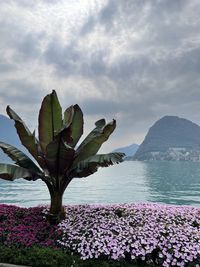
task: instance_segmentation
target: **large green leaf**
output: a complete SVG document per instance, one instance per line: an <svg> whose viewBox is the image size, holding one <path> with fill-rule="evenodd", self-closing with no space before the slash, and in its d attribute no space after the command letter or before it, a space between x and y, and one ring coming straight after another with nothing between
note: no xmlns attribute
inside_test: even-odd
<svg viewBox="0 0 200 267"><path fill-rule="evenodd" d="M21 167L29 169L35 172L36 172L40 173L41 171L35 163L26 155L21 151L15 147L9 144L2 142L0 142L0 147L3 151L5 153L18 165Z"/></svg>
<svg viewBox="0 0 200 267"><path fill-rule="evenodd" d="M85 139L81 145L78 148L76 152L76 158L74 163L75 165L79 162L86 159L91 156L93 156L97 153L101 146L109 137L112 133L116 127L116 121L114 120L111 122L105 125L105 120L103 119L101 120L100 120L95 123L96 127Z"/></svg>
<svg viewBox="0 0 200 267"><path fill-rule="evenodd" d="M70 144L73 140L71 134L71 125L64 125L58 133L54 136L54 141L55 139L59 140L61 137L65 143Z"/></svg>
<svg viewBox="0 0 200 267"><path fill-rule="evenodd" d="M16 129L22 144L26 147L33 157L37 160L38 152L38 141L36 138L34 133L32 134L26 125L20 117L19 117L8 105L6 110L9 117L15 121L15 127Z"/></svg>
<svg viewBox="0 0 200 267"><path fill-rule="evenodd" d="M12 181L16 179L23 178L29 180L35 180L39 178L34 174L32 173L28 170L24 168L10 164L0 164L0 178L5 179L3 180L8 180Z"/></svg>
<svg viewBox="0 0 200 267"><path fill-rule="evenodd" d="M47 145L54 140L55 135L61 130L62 126L62 110L58 99L55 90L53 90L51 94L49 94L44 98L40 109L39 116L39 128L38 128L40 144L42 149L44 153Z"/></svg>
<svg viewBox="0 0 200 267"><path fill-rule="evenodd" d="M126 155L123 153L119 153L115 152L117 153L101 154L93 156L90 157L85 160L79 162L75 168L75 165L73 169L71 172L71 176L80 178L82 177L86 177L94 173L98 170L99 167L107 167L114 164L117 164L123 161L123 157Z"/></svg>
<svg viewBox="0 0 200 267"><path fill-rule="evenodd" d="M68 125L71 124L71 135L73 140L69 145L73 147L75 147L83 133L83 126L84 122L83 119L83 115L82 111L78 105L77 104L73 106L71 106L65 110L64 115L64 123Z"/></svg>
<svg viewBox="0 0 200 267"><path fill-rule="evenodd" d="M63 123L64 125L69 126L72 122L74 114L74 107L72 104L71 106L67 108L64 112L64 116Z"/></svg>
<svg viewBox="0 0 200 267"><path fill-rule="evenodd" d="M99 135L99 134L103 129L106 124L106 123L105 119L101 119L97 121L96 120L95 125L96 127L92 130L82 142L79 146L77 150L77 153L82 150L83 147L89 143L97 136Z"/></svg>
<svg viewBox="0 0 200 267"><path fill-rule="evenodd" d="M46 160L49 171L51 175L58 176L64 174L67 169L71 166L75 152L73 148L69 146L64 142L62 138L58 138L60 139L57 139L48 144L46 148Z"/></svg>

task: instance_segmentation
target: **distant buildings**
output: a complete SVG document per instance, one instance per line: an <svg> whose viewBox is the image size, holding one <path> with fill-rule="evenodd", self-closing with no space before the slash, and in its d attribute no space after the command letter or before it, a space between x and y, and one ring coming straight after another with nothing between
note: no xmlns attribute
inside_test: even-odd
<svg viewBox="0 0 200 267"><path fill-rule="evenodd" d="M165 151L159 151L147 152L143 154L143 160L150 160L152 161L157 160L180 161L187 161L200 162L200 150L195 149L191 148L179 147L171 147Z"/></svg>

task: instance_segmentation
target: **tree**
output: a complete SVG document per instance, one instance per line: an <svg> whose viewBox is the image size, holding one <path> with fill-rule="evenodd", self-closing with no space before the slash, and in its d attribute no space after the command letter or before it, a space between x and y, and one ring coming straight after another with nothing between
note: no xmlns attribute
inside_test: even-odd
<svg viewBox="0 0 200 267"><path fill-rule="evenodd" d="M77 148L76 146L83 133L83 114L80 108L77 104L71 106L64 111L64 115L62 118L62 109L54 89L51 94L49 94L43 99L39 113L38 139L34 132L31 132L20 117L8 106L6 110L10 118L15 121L15 126L21 142L34 158L33 160L17 148L0 141L0 147L16 164L4 164L0 163L0 178L11 181L19 178L23 178L29 181L33 181L40 179L47 185L50 195L51 203L48 218L51 223L59 223L65 216L65 212L62 203L63 193L73 178L79 178L86 177L96 172L99 167L107 167L116 163L122 162L125 154L121 153L96 154L102 145L109 137L116 127L116 121L114 120L107 124L104 119L99 120L95 123L95 127Z"/></svg>

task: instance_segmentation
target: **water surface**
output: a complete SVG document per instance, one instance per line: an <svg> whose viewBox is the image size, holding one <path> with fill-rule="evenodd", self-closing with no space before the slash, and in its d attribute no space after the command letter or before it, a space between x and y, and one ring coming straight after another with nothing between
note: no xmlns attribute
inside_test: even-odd
<svg viewBox="0 0 200 267"><path fill-rule="evenodd" d="M108 203L119 203L142 202L155 202L171 204L200 206L200 164L193 162L144 162L129 161L107 168L100 168L98 172L86 178L73 180L66 190L64 197L64 204ZM13 182L5 181L0 179L0 203L6 203L15 204L26 207L49 203L49 195L44 183L40 181L30 182L20 179Z"/></svg>

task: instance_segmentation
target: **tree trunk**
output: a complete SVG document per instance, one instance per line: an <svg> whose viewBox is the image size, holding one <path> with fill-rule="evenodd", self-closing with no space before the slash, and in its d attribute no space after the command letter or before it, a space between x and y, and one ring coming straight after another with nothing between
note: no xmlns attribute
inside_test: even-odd
<svg viewBox="0 0 200 267"><path fill-rule="evenodd" d="M62 220L65 218L65 211L63 205L62 207L62 202L63 194L59 192L50 192L51 200L50 210L48 215L48 219L51 224L57 224Z"/></svg>

